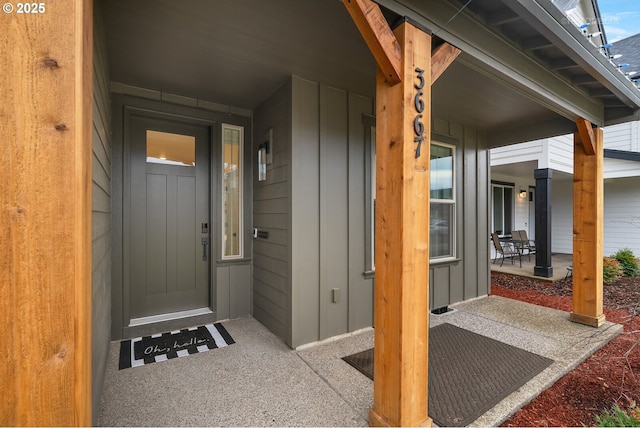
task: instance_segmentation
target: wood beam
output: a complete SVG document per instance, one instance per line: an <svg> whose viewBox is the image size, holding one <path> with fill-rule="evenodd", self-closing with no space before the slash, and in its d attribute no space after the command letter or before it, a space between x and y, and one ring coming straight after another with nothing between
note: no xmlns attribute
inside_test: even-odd
<svg viewBox="0 0 640 428"><path fill-rule="evenodd" d="M91 265L92 55L93 21L91 0L77 0L40 3L45 7L37 14L3 13L0 35L0 68L3 72L0 84L0 117L4 118L0 131L3 148L0 153L0 249L0 323L3 327L5 345L0 351L0 387L5 393L0 403L0 425L58 426L91 425Z"/></svg>
<svg viewBox="0 0 640 428"><path fill-rule="evenodd" d="M406 21L394 31L403 51L402 84L390 85L381 66L377 70L376 191L377 198L375 259L376 267L375 294L374 383L374 401L369 420L371 426L414 426L431 424L428 413L429 236L429 188L431 109L431 36Z"/></svg>
<svg viewBox="0 0 640 428"><path fill-rule="evenodd" d="M593 133L592 142L585 142L579 131L574 134L574 169L573 204L573 310L570 316L571 321L598 327L604 323L605 317L603 311L603 271L604 187L603 170L604 154L602 129L592 129L589 123L588 129L592 132L587 134L589 139ZM585 148L593 145L595 154L589 154Z"/></svg>
<svg viewBox="0 0 640 428"><path fill-rule="evenodd" d="M587 155L594 155L596 152L596 147L595 134L591 123L583 118L578 118L576 121L579 136L582 143L585 151Z"/></svg>
<svg viewBox="0 0 640 428"><path fill-rule="evenodd" d="M431 67L432 65L431 74L431 83L433 84L455 60L461 52L461 50L450 44L445 42L437 47L432 53Z"/></svg>
<svg viewBox="0 0 640 428"><path fill-rule="evenodd" d="M382 13L379 6L371 0L343 0L343 2L382 71L385 78L390 84L398 84L401 80L401 49L399 44Z"/></svg>

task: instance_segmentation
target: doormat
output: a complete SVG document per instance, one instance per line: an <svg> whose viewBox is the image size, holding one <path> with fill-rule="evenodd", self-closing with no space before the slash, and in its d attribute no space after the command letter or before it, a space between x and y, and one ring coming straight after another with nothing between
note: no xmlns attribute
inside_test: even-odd
<svg viewBox="0 0 640 428"><path fill-rule="evenodd" d="M120 370L189 355L207 351L212 349L224 347L236 343L221 323L214 323L201 326L126 340L121 341L119 364Z"/></svg>
<svg viewBox="0 0 640 428"><path fill-rule="evenodd" d="M429 415L438 426L464 426L468 425L550 365L552 360L455 326L446 323L430 328L429 335ZM373 380L373 349L342 358L347 362Z"/></svg>

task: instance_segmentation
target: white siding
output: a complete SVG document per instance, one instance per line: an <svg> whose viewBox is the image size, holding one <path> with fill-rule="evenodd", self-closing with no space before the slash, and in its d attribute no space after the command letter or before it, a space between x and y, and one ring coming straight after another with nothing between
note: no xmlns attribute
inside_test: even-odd
<svg viewBox="0 0 640 428"><path fill-rule="evenodd" d="M604 188L604 255L608 256L623 248L630 248L636 255L640 257L640 177L606 180ZM572 253L573 208L572 183L569 179L553 182L552 205L553 209L552 228L552 253Z"/></svg>
<svg viewBox="0 0 640 428"><path fill-rule="evenodd" d="M614 178L632 177L636 177L640 176L640 162L608 158L605 158L603 167L604 169L603 173L605 179Z"/></svg>
<svg viewBox="0 0 640 428"><path fill-rule="evenodd" d="M559 171L571 174L573 173L573 135L565 135L549 139L548 158L541 161L540 168L550 168L556 171Z"/></svg>
<svg viewBox="0 0 640 428"><path fill-rule="evenodd" d="M552 253L557 253L572 254L573 234L573 184L572 180L558 180L554 179L552 183L552 243L551 247Z"/></svg>
<svg viewBox="0 0 640 428"><path fill-rule="evenodd" d="M491 166L496 166L515 163L540 160L544 157L546 140L539 140L517 144L496 148L490 149Z"/></svg>
<svg viewBox="0 0 640 428"><path fill-rule="evenodd" d="M614 125L604 128L604 148L609 149L628 151L638 151L637 130L638 126L638 122L629 122L621 124ZM636 140L632 142L632 134L635 129L635 134Z"/></svg>
<svg viewBox="0 0 640 428"><path fill-rule="evenodd" d="M608 256L623 248L630 248L636 256L640 256L640 177L606 180L604 192L604 215L605 219L604 230L604 255Z"/></svg>

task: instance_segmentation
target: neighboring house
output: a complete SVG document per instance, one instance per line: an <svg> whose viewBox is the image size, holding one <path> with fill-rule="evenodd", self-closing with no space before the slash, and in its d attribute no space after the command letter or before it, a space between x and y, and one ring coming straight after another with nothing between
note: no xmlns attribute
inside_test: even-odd
<svg viewBox="0 0 640 428"><path fill-rule="evenodd" d="M4 352L0 367L0 385L8 394L0 405L0 425L88 425L97 413L110 341L211 321L252 315L294 348L373 326L374 310L417 289L429 295L429 308L406 302L411 314L399 322L391 309L389 329L411 324L416 314L490 293L488 230L491 224L489 149L574 132L639 119L640 91L612 65L592 38L567 17L549 0L391 0L344 2L321 0L218 0L214 1L80 0L46 3L46 18L3 14L0 46L9 47L0 62L9 77L0 82L1 136L8 146L1 156L9 167L0 169L2 231L1 310L9 341L24 352ZM419 53L442 75L417 74L410 88L425 82L428 87L411 97L388 96L413 115L411 122L377 121L375 115L396 115L378 97L392 91L393 74L375 74L383 56L402 55L403 48L382 53L365 45L363 34L344 8L346 3L372 8L387 36L396 21L417 28L430 45ZM410 173L431 174L431 189L422 189L401 202L410 208L400 216L380 215L401 205L388 203L397 182L376 180L376 171L396 175L403 190L406 180L398 170L408 164ZM431 227L429 263L425 239L421 248L409 248L400 270L385 277L373 260L388 262L397 254L380 250L376 242L392 246ZM414 137L395 140L396 129L431 132L430 158L415 160ZM597 326L604 318L595 305L582 314L578 298L575 320ZM567 1L571 13L596 18L592 1ZM404 349L421 345L405 335L402 354L425 357L428 341L414 355ZM408 159L379 158L397 147L410 147ZM414 330L426 330L427 321L388 335L393 341ZM585 160L600 159L587 151L595 139L581 136ZM591 226L603 219L591 205L584 205ZM584 251L583 269L596 267L594 251ZM591 203L598 187L586 185L581 191ZM587 249L596 248L596 238L584 233ZM412 272L430 280L407 284ZM385 290L404 289L385 298L373 288ZM430 200L430 208L413 206L416 200ZM95 34L93 55L85 43ZM586 231L586 223L573 225L578 234ZM438 67L442 51L448 67ZM425 221L412 221L417 210ZM423 390L418 382L403 382Z"/></svg>
<svg viewBox="0 0 640 428"><path fill-rule="evenodd" d="M491 149L492 209L491 230L506 235L512 230L526 229L531 237L535 236L536 194L534 170L548 170L552 172L551 229L551 250L555 253L571 254L573 250L572 222L573 200L573 134ZM640 121L635 121L604 127L604 255L608 256L623 248L630 248L636 255L640 255ZM637 84L640 77L640 33L612 44L609 50L611 60L620 67L622 73Z"/></svg>

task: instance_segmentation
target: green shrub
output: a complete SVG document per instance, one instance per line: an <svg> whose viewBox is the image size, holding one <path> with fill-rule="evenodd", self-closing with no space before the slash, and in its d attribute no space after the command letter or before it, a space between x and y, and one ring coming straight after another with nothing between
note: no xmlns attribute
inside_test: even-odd
<svg viewBox="0 0 640 428"><path fill-rule="evenodd" d="M628 247L620 250L612 256L614 258L620 263L624 276L635 276L639 274L640 268L637 260L632 251Z"/></svg>
<svg viewBox="0 0 640 428"><path fill-rule="evenodd" d="M606 410L600 415L595 417L596 426L603 427L640 427L640 409L635 402L632 401L629 406L628 410L623 410L617 405L610 410Z"/></svg>
<svg viewBox="0 0 640 428"><path fill-rule="evenodd" d="M622 276L622 270L619 262L614 258L609 257L605 257L603 264L603 282L606 284L610 283L616 280Z"/></svg>

